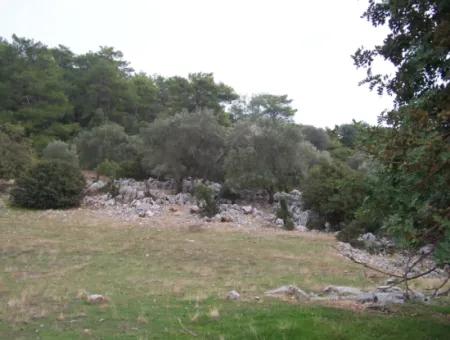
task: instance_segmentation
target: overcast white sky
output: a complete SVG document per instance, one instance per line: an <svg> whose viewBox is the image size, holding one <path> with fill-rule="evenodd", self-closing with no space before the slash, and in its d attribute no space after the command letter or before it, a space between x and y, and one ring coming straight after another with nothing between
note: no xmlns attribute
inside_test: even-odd
<svg viewBox="0 0 450 340"><path fill-rule="evenodd" d="M298 110L296 122L324 127L349 122L354 118L374 124L379 113L392 105L390 97L382 97L357 84L364 76L364 71L355 69L350 55L361 45L369 47L382 41L385 33L375 28L359 17L367 6L367 0L332 0L312 1L290 0L75 0L0 0L0 36L10 39L12 34L38 40L50 46L63 44L76 53L84 53L101 45L114 47L122 51L135 70L153 74L186 76L191 72L213 72L216 79L233 87L238 93L249 95L256 93L288 94L294 100L293 104Z"/></svg>

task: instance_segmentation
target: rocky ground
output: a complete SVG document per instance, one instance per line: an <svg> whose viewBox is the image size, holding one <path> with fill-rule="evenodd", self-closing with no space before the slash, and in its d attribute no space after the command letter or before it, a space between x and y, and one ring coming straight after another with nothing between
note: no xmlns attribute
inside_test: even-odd
<svg viewBox="0 0 450 340"><path fill-rule="evenodd" d="M188 211L200 220L208 222L231 222L239 226L261 225L279 227L283 227L283 220L277 218L275 214L278 206L278 202L282 197L287 200L289 209L293 217L296 229L300 231L306 231L306 226L308 212L301 209L301 193L295 190L290 193L277 193L275 197L276 203L271 206L260 199L248 197L236 203L229 200L221 200L219 206L219 213L212 217L201 217L199 205L192 193L199 181L195 180L184 180L182 193L174 193L174 183L170 181L159 181L151 178L145 181L136 181L129 179L123 179L114 182L115 193L105 192L108 184L102 180L89 183L87 189L87 194L83 202L83 206L92 209L101 209L103 213L128 221L150 218L170 212L174 213ZM221 184L210 182L205 182L217 195L221 189ZM254 192L254 196L259 194Z"/></svg>

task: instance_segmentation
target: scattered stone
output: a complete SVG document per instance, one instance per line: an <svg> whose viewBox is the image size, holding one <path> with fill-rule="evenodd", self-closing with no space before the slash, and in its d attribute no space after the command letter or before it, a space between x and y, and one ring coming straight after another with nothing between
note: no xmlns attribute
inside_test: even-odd
<svg viewBox="0 0 450 340"><path fill-rule="evenodd" d="M145 213L145 217L153 217L155 214L153 211L149 210L148 209Z"/></svg>
<svg viewBox="0 0 450 340"><path fill-rule="evenodd" d="M299 190L293 190L289 193L283 192L278 192L274 194L274 199L275 203L272 209L276 212L280 207L280 202L283 198L286 201L288 209L292 217L292 219L296 228L301 227L299 226L305 227L308 221L310 212L303 209L303 204L302 195Z"/></svg>
<svg viewBox="0 0 450 340"><path fill-rule="evenodd" d="M388 278L385 282L386 285L391 285L396 283L397 282L397 278L391 277L392 278Z"/></svg>
<svg viewBox="0 0 450 340"><path fill-rule="evenodd" d="M360 289L352 287L341 286L337 286L329 285L331 286L327 286L323 291L324 293L341 295L358 295L362 293L362 291Z"/></svg>
<svg viewBox="0 0 450 340"><path fill-rule="evenodd" d="M106 186L106 183L101 180L97 180L99 181L94 182L87 187L86 192L90 194L97 193Z"/></svg>
<svg viewBox="0 0 450 340"><path fill-rule="evenodd" d="M279 218L278 217L275 221L275 225L280 226L280 227L284 226L284 223L283 219Z"/></svg>
<svg viewBox="0 0 450 340"><path fill-rule="evenodd" d="M196 205L194 205L190 207L190 213L192 214L196 214L200 213L200 208Z"/></svg>
<svg viewBox="0 0 450 340"><path fill-rule="evenodd" d="M252 214L253 210L253 207L251 206L242 206L242 211L245 212L243 213L247 215Z"/></svg>
<svg viewBox="0 0 450 340"><path fill-rule="evenodd" d="M105 303L109 300L106 297L100 294L90 294L92 295L87 295L86 300L88 303L93 304L100 304Z"/></svg>
<svg viewBox="0 0 450 340"><path fill-rule="evenodd" d="M237 291L233 290L229 292L228 293L226 297L227 300L234 300L232 301L238 300L240 299L240 295Z"/></svg>
<svg viewBox="0 0 450 340"><path fill-rule="evenodd" d="M308 294L299 288L293 285L285 285L287 286L282 286L278 288L265 292L265 295L269 296L278 297L282 296L293 297L297 299L298 300L307 300L311 297Z"/></svg>

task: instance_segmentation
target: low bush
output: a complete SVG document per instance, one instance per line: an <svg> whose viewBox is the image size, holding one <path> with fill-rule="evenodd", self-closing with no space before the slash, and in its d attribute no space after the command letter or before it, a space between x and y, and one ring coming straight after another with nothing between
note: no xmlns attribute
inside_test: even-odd
<svg viewBox="0 0 450 340"><path fill-rule="evenodd" d="M80 169L66 162L56 161L44 161L36 165L17 180L16 185L11 192L11 199L13 204L19 206L27 208L44 209L54 209L74 207L79 205L82 197L85 181Z"/></svg>
<svg viewBox="0 0 450 340"><path fill-rule="evenodd" d="M212 217L216 215L219 211L217 201L215 196L213 190L205 185L201 184L195 188L195 192L194 194L196 198L199 202L199 205L201 209L201 214L208 217Z"/></svg>
<svg viewBox="0 0 450 340"><path fill-rule="evenodd" d="M277 217L283 220L285 230L293 230L295 227L292 217L292 215L289 211L286 199L281 197L280 202L280 206L277 211Z"/></svg>
<svg viewBox="0 0 450 340"><path fill-rule="evenodd" d="M109 177L113 179L114 179L118 178L122 170L121 166L120 166L117 162L106 159L106 160L102 161L96 168L97 175L100 175Z"/></svg>

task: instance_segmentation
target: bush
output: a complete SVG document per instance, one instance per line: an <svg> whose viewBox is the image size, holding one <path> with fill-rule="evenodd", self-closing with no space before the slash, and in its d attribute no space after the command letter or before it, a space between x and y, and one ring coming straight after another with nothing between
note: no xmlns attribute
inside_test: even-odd
<svg viewBox="0 0 450 340"><path fill-rule="evenodd" d="M362 204L368 193L367 186L367 177L362 173L354 170L344 164L339 162L333 163L322 163L312 168L308 176L307 180L303 182L302 187L304 203L306 209L310 209L319 215L320 219L330 223L332 230L340 230L342 226L350 222L354 219L356 211ZM308 223L308 227L312 228L312 224Z"/></svg>
<svg viewBox="0 0 450 340"><path fill-rule="evenodd" d="M277 211L277 217L283 220L284 224L284 228L288 230L293 230L295 227L292 217L291 213L289 212L287 202L285 198L281 198L280 201L280 206L278 210Z"/></svg>
<svg viewBox="0 0 450 340"><path fill-rule="evenodd" d="M78 167L79 165L78 157L73 149L71 149L67 143L60 141L53 141L48 144L43 151L43 159L50 161L55 160L63 161L71 164L74 166Z"/></svg>
<svg viewBox="0 0 450 340"><path fill-rule="evenodd" d="M106 159L99 164L96 169L97 175L101 175L109 177L113 179L115 179L118 177L122 170L120 165L114 161L110 161Z"/></svg>
<svg viewBox="0 0 450 340"><path fill-rule="evenodd" d="M53 209L74 207L80 204L85 183L84 178L79 168L72 165L66 162L56 161L46 161L37 164L28 172L17 180L16 186L11 193L11 199L13 204L21 207L41 209Z"/></svg>
<svg viewBox="0 0 450 340"><path fill-rule="evenodd" d="M199 201L201 209L201 214L208 217L212 217L216 215L219 211L217 201L215 196L213 190L205 185L201 184L195 188L195 198Z"/></svg>

